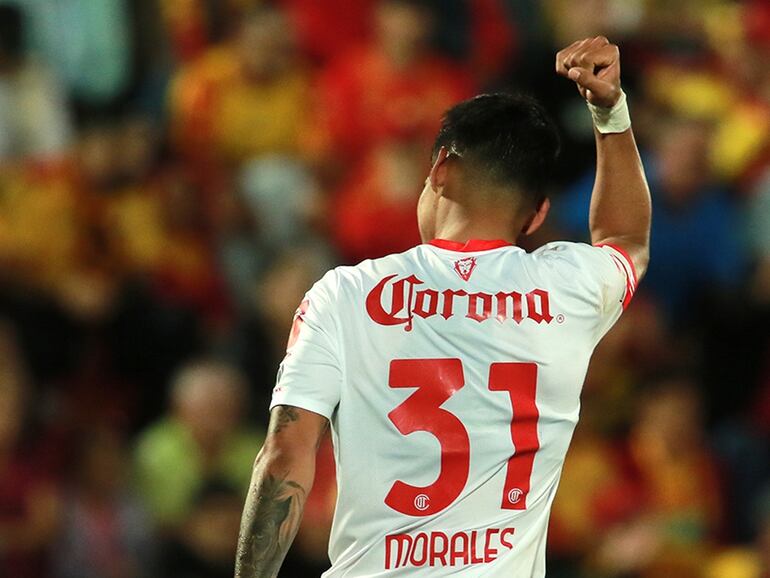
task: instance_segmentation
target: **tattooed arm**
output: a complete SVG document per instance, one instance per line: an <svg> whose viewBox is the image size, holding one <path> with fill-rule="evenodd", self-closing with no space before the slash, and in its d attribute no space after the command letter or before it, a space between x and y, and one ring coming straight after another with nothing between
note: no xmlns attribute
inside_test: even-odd
<svg viewBox="0 0 770 578"><path fill-rule="evenodd" d="M316 453L324 432L328 425L328 420L318 414L290 406L276 406L272 411L267 439L255 462L251 483L243 514L237 552L235 578L272 578L276 576L299 527L306 498L311 489L314 477Z"/></svg>

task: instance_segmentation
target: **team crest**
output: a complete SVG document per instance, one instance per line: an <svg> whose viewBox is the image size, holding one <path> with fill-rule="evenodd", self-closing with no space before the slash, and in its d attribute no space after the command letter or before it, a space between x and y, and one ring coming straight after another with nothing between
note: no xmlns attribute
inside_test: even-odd
<svg viewBox="0 0 770 578"><path fill-rule="evenodd" d="M301 302L300 306L296 310L287 345L287 351L292 348L297 341L298 340L300 331L304 322L304 316L308 311L310 304L309 300L306 298Z"/></svg>
<svg viewBox="0 0 770 578"><path fill-rule="evenodd" d="M470 278L476 266L477 262L476 257L469 257L454 262L454 268L455 271L463 280L467 282Z"/></svg>

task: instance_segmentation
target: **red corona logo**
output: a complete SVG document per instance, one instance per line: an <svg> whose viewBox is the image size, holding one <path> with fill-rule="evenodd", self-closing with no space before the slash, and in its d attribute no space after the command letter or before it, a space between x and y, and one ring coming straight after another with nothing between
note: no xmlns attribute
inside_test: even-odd
<svg viewBox="0 0 770 578"><path fill-rule="evenodd" d="M369 316L374 322L384 326L394 326L403 325L405 331L411 331L415 318L426 319L437 315L446 320L455 315L455 310L464 313L464 317L480 323L493 318L501 323L510 320L518 325L527 319L539 324L543 323L550 324L553 319L550 309L549 292L537 288L525 293L514 291L500 291L494 294L451 289L441 290L419 287L425 284L414 275L398 279L396 275L390 275L382 279L369 293L366 300L366 309Z"/></svg>

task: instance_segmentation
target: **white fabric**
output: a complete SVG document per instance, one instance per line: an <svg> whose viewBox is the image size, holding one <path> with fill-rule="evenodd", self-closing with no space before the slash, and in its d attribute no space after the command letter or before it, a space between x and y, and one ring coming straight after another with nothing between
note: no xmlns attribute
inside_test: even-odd
<svg viewBox="0 0 770 578"><path fill-rule="evenodd" d="M426 244L397 255L329 271L309 292L295 322L295 340L282 364L271 405L291 405L318 413L331 419L339 492L329 551L332 567L324 577L446 576L539 578L545 576L545 547L548 518L566 454L579 413L581 389L593 348L619 317L635 285L630 262L616 248L554 242L530 254L513 245L467 253ZM457 428L457 419L467 433L468 452L457 438L445 440L447 464L468 463L467 478L458 495L441 511L404 513L384 503L396 482L427 488L441 476L442 442L427 429ZM439 407L427 401L423 411L405 411L411 396L428 391L425 380L452 381L448 374L429 375L423 382L392 387L396 368L429 358L449 368L462 366L463 384ZM511 419L521 412L517 427L537 434L537 449L525 501L520 490L504 488L510 456L515 455ZM489 389L492 363L504 368L535 364L537 421L526 421L525 403L513 395L526 396L527 383L513 383L511 393ZM445 494L414 498L414 508L432 509ZM415 432L404 435L396 425L401 415L400 427ZM497 294L503 294L504 312Z"/></svg>

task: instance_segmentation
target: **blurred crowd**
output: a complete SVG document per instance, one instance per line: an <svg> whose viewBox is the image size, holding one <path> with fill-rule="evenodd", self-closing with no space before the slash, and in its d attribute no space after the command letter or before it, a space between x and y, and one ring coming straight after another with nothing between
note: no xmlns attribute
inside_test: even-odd
<svg viewBox="0 0 770 578"><path fill-rule="evenodd" d="M552 190L554 209L548 229L525 242L529 249L554 239L586 240L594 155L590 118L572 85L554 75L554 51L576 39L603 33L622 46L623 77L655 202L651 268L633 305L599 347L588 374L582 413L554 508L550 533L549 578L769 578L770 574L770 4L767 0L434 0L0 0L0 575L12 578L230 578L244 492L265 432L268 400L295 308L310 285L329 267L406 249L418 242L414 203L429 168L429 148L443 111L457 101L483 91L525 91L541 99L563 129L562 162ZM282 577L315 577L327 567L326 544L334 498L334 465L328 440L319 453L317 480Z"/></svg>

